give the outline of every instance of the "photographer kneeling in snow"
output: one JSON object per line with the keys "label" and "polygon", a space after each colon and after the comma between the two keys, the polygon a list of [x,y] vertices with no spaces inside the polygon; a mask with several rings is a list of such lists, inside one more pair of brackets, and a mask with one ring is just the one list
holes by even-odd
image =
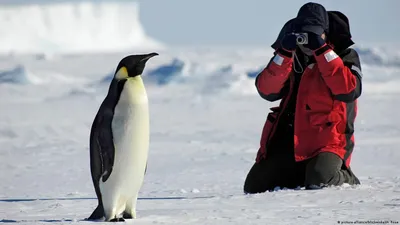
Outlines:
{"label": "photographer kneeling in snow", "polygon": [[[357,99],[361,94],[361,81],[362,77],[359,57],[354,49],[348,48],[355,43],[351,39],[350,29],[347,17],[341,13],[336,11],[327,12],[322,5],[315,3],[307,3],[300,8],[297,17],[287,22],[281,31],[276,42],[272,46],[275,51],[274,56],[266,67],[256,78],[256,87],[261,97],[271,102],[281,100],[280,105],[272,108],[267,117],[262,134],[256,161],[247,176],[244,186],[244,193],[259,193],[273,190],[277,187],[316,189],[332,185],[341,185],[346,182],[351,185],[361,184],[350,168],[351,157],[354,146],[354,124],[357,112]],[[306,39],[307,43],[300,43]]]}

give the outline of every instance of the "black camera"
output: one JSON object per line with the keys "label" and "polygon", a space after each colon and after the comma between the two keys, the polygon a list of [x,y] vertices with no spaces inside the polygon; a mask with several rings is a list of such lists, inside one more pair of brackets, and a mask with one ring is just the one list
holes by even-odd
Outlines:
{"label": "black camera", "polygon": [[294,34],[296,37],[296,42],[299,46],[300,45],[308,44],[308,34],[306,33],[294,33]]}

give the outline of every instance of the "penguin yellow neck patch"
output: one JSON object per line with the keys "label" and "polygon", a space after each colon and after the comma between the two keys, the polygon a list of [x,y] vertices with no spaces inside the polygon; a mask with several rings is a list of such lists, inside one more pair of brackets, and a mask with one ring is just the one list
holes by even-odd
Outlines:
{"label": "penguin yellow neck patch", "polygon": [[141,75],[135,76],[129,76],[128,72],[126,68],[127,67],[121,67],[117,72],[114,77],[118,80],[131,79],[137,80],[137,77]]}
{"label": "penguin yellow neck patch", "polygon": [[123,79],[127,79],[129,77],[128,72],[126,68],[127,67],[121,67],[117,72],[115,75],[115,79],[121,80]]}

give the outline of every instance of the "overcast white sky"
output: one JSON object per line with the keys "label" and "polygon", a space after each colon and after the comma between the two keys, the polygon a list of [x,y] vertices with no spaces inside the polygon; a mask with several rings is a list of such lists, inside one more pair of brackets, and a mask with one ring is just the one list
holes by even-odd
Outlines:
{"label": "overcast white sky", "polygon": [[[272,1],[266,0],[152,0],[137,0],[140,4],[140,17],[147,33],[167,44],[186,45],[261,45],[268,45],[273,42],[282,26],[287,20],[295,16],[300,6],[309,1],[299,0],[278,0]],[[400,42],[400,0],[319,0],[314,2],[322,3],[328,10],[339,10],[346,14],[349,18],[354,41],[358,43],[363,42],[373,43],[388,42]],[[0,0],[0,3],[39,2],[53,2],[57,0]],[[106,2],[115,0],[102,0]]]}

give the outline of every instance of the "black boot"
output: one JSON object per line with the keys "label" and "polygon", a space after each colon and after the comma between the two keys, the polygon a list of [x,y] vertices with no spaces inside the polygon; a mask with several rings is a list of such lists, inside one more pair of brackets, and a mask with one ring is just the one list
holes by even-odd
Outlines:
{"label": "black boot", "polygon": [[356,176],[353,173],[350,168],[346,168],[343,163],[343,160],[337,155],[333,153],[327,152],[322,152],[307,162],[306,168],[305,183],[306,189],[317,189],[329,186],[339,186],[345,183],[352,185],[360,184],[360,182]]}

